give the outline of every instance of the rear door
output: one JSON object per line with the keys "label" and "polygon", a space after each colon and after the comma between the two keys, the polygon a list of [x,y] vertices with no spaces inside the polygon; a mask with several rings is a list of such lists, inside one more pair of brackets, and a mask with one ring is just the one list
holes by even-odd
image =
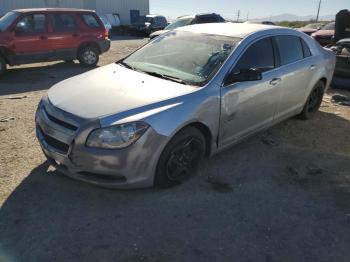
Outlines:
{"label": "rear door", "polygon": [[77,49],[79,45],[80,41],[81,33],[79,27],[78,21],[76,15],[73,13],[64,13],[60,12],[58,13],[54,13],[50,14],[50,20],[51,24],[49,36],[49,40],[55,52],[56,58],[67,59],[71,59],[75,58]]}
{"label": "rear door", "polygon": [[282,35],[273,37],[279,53],[280,61],[280,70],[283,84],[282,85],[280,98],[276,113],[276,121],[282,118],[287,118],[298,113],[303,107],[309,92],[310,92],[310,80],[317,66],[312,63],[313,59],[310,50],[300,37],[292,35]]}
{"label": "rear door", "polygon": [[34,13],[32,14],[27,14],[20,18],[16,24],[14,30],[14,36],[13,40],[15,57],[14,58],[14,63],[27,63],[45,60],[51,55],[52,51],[47,35],[48,31],[47,20],[47,16],[43,13]]}
{"label": "rear door", "polygon": [[228,145],[258,130],[271,124],[273,120],[279,97],[278,89],[280,88],[281,82],[279,71],[276,68],[275,48],[273,46],[272,39],[268,37],[256,41],[246,49],[234,67],[230,74],[238,74],[248,69],[254,69],[262,72],[262,79],[257,81],[237,82],[223,86],[222,88],[220,130],[220,146]]}

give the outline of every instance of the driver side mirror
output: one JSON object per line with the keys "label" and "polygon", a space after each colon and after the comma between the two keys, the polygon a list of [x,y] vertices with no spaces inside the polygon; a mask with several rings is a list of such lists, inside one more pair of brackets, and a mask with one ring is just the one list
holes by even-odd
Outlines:
{"label": "driver side mirror", "polygon": [[231,72],[225,82],[225,85],[229,85],[237,82],[256,81],[262,80],[262,74],[260,70],[255,68],[250,68],[252,69],[242,69],[238,72]]}

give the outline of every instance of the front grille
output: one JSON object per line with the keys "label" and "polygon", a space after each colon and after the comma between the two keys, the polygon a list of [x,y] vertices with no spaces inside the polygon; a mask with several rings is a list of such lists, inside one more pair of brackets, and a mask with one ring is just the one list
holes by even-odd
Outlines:
{"label": "front grille", "polygon": [[46,143],[50,146],[54,148],[61,153],[66,154],[68,153],[69,149],[69,145],[62,142],[44,133],[42,129],[41,129],[39,125],[38,128],[44,139]]}
{"label": "front grille", "polygon": [[57,124],[73,131],[75,131],[79,128],[69,123],[63,121],[49,114],[45,108],[43,108],[44,111],[48,118],[53,122]]}

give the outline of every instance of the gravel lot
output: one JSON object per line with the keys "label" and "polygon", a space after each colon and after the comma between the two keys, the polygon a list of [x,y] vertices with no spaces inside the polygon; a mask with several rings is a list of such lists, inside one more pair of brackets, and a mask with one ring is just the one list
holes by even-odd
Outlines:
{"label": "gravel lot", "polygon": [[[186,184],[167,190],[152,189],[128,191],[109,190],[95,187],[66,178],[48,167],[37,143],[34,132],[34,112],[41,97],[53,84],[85,71],[79,65],[56,62],[17,67],[13,68],[0,81],[0,261],[215,261],[319,261],[350,261],[350,107],[337,105],[331,102],[331,96],[340,92],[333,90],[326,95],[320,113],[312,121],[288,120],[204,162],[197,175]],[[121,58],[149,40],[119,38],[113,41],[111,51],[101,57],[100,65],[108,64]],[[226,182],[227,186],[215,186],[207,182],[209,176]],[[350,96],[350,92],[341,91],[342,95]]]}

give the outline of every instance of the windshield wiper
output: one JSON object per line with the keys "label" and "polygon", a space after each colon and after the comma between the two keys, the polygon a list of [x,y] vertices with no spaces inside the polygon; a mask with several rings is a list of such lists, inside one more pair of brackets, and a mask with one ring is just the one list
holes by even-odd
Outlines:
{"label": "windshield wiper", "polygon": [[149,75],[164,79],[179,83],[184,85],[188,85],[189,83],[179,78],[156,72],[152,71],[142,71],[145,73]]}
{"label": "windshield wiper", "polygon": [[117,64],[119,64],[126,68],[139,72],[143,73],[160,78],[175,82],[185,85],[189,85],[190,83],[179,78],[156,72],[152,71],[145,71],[134,67],[122,61]]}

